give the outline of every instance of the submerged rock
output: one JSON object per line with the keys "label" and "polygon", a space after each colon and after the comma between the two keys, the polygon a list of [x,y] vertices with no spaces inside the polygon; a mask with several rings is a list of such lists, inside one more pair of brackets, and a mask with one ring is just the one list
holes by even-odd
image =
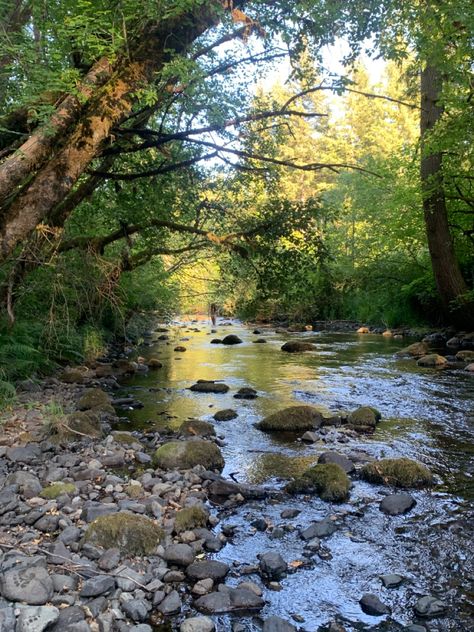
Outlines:
{"label": "submerged rock", "polygon": [[388,515],[394,516],[403,514],[408,512],[416,505],[416,501],[411,495],[404,493],[397,494],[391,494],[385,497],[381,502],[379,507],[382,512]]}
{"label": "submerged rock", "polygon": [[281,350],[285,352],[291,353],[295,353],[316,350],[316,346],[312,343],[299,341],[288,341],[282,345]]}
{"label": "submerged rock", "polygon": [[429,345],[425,342],[418,342],[410,345],[404,348],[396,353],[397,356],[402,356],[421,357],[427,355],[429,349]]}
{"label": "submerged rock", "polygon": [[227,345],[234,345],[241,344],[243,341],[237,335],[233,334],[229,334],[222,339],[222,344]]}
{"label": "submerged rock", "polygon": [[314,407],[302,405],[303,406],[293,406],[272,414],[256,424],[257,429],[268,431],[289,431],[312,430],[321,426],[323,422],[323,417],[320,411]]}
{"label": "submerged rock", "polygon": [[345,472],[340,466],[335,463],[328,463],[326,464],[318,464],[308,469],[302,476],[295,479],[287,485],[286,491],[293,494],[304,493],[315,493],[319,495],[321,499],[330,502],[344,502],[348,497],[351,483]]}
{"label": "submerged rock", "polygon": [[234,419],[238,417],[238,413],[235,410],[231,409],[223,409],[223,410],[216,412],[213,417],[216,421],[228,421]]}
{"label": "submerged rock", "polygon": [[222,471],[224,464],[224,460],[220,450],[216,444],[209,441],[199,440],[190,440],[186,441],[173,441],[164,444],[157,449],[154,456],[154,461],[156,466],[166,470],[181,469],[189,469],[201,464],[206,469]]}
{"label": "submerged rock", "polygon": [[179,431],[181,434],[189,436],[197,436],[208,437],[216,435],[214,426],[210,423],[205,421],[192,419],[186,421],[180,426]]}
{"label": "submerged rock", "polygon": [[115,547],[128,554],[137,555],[149,555],[155,552],[157,546],[164,536],[163,530],[152,520],[147,517],[123,511],[98,517],[89,525],[85,535],[85,541],[106,548]]}
{"label": "submerged rock", "polygon": [[239,390],[234,396],[235,399],[244,399],[249,400],[254,399],[258,397],[258,394],[256,390],[250,387],[244,387],[240,389]]}
{"label": "submerged rock", "polygon": [[369,463],[363,466],[360,472],[362,478],[367,481],[372,483],[390,485],[403,488],[420,488],[432,484],[433,480],[433,476],[427,467],[413,460],[402,457],[403,458],[383,459]]}
{"label": "submerged rock", "polygon": [[195,384],[190,387],[190,390],[194,392],[205,393],[227,393],[229,390],[229,386],[221,382],[219,382],[200,380]]}
{"label": "submerged rock", "polygon": [[271,551],[259,555],[259,565],[261,573],[266,577],[273,580],[278,580],[286,574],[287,570],[287,563],[278,552]]}

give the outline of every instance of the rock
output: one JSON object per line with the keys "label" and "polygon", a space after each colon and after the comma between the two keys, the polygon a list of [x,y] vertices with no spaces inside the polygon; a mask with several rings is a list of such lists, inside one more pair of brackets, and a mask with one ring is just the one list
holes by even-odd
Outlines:
{"label": "rock", "polygon": [[222,344],[222,339],[216,338],[215,338],[210,341],[210,344]]}
{"label": "rock", "polygon": [[64,382],[70,384],[83,384],[85,376],[83,371],[77,369],[73,369],[69,368],[64,370],[59,376],[59,379]]}
{"label": "rock", "polygon": [[[76,440],[83,435],[87,437],[101,437],[103,433],[99,416],[96,412],[88,410],[90,411],[76,411],[65,416],[64,424],[59,427],[53,427],[52,432],[63,438],[68,438],[72,440]],[[79,435],[76,433],[82,433]]]}
{"label": "rock", "polygon": [[205,527],[208,523],[209,515],[207,511],[200,505],[195,505],[191,507],[185,507],[177,512],[175,520],[175,529],[176,533],[180,533],[184,531],[191,530],[201,527]]}
{"label": "rock", "polygon": [[259,338],[257,339],[252,341],[253,343],[258,344],[263,344],[267,343],[267,340],[263,338]]}
{"label": "rock", "polygon": [[404,581],[404,577],[400,575],[396,574],[387,574],[379,576],[382,583],[385,588],[396,588],[400,586]]}
{"label": "rock", "polygon": [[235,345],[240,344],[243,342],[238,336],[234,334],[230,334],[230,335],[225,336],[222,341],[222,344],[227,345]]}
{"label": "rock", "polygon": [[421,357],[427,355],[429,348],[428,344],[425,342],[418,342],[412,344],[396,353],[397,356],[404,356]]}
{"label": "rock", "polygon": [[393,337],[393,332],[390,330],[385,330],[382,334],[383,338],[384,337],[390,338]]}
{"label": "rock", "polygon": [[0,632],[15,632],[16,619],[14,609],[11,607],[7,607],[5,603],[0,608]]}
{"label": "rock", "polygon": [[163,557],[165,560],[171,564],[174,564],[178,566],[186,567],[193,563],[195,556],[193,549],[187,544],[180,544],[173,544],[167,547],[164,552]]}
{"label": "rock", "polygon": [[207,381],[199,381],[190,387],[190,390],[194,392],[205,393],[213,393],[217,394],[226,393],[229,391],[229,386],[221,382]]}
{"label": "rock", "polygon": [[277,616],[272,616],[265,620],[263,625],[262,632],[296,632],[296,627],[287,621]]}
{"label": "rock", "polygon": [[328,537],[334,533],[337,529],[337,528],[333,521],[328,518],[322,519],[324,520],[314,522],[308,527],[300,532],[300,535],[303,540],[308,541],[312,540],[315,538],[323,538]]}
{"label": "rock", "polygon": [[362,610],[367,614],[373,616],[382,616],[386,614],[390,614],[391,612],[390,608],[382,602],[380,600],[376,595],[368,593],[368,594],[363,595],[359,602]]}
{"label": "rock", "polygon": [[216,412],[213,417],[216,421],[228,421],[234,419],[238,417],[238,413],[232,409],[223,409],[223,410]]}
{"label": "rock", "polygon": [[181,599],[177,591],[173,590],[172,592],[168,594],[158,606],[158,610],[165,616],[169,616],[180,612],[182,607]]}
{"label": "rock", "polygon": [[424,367],[441,367],[447,365],[447,359],[439,354],[429,354],[423,356],[417,360],[417,365]]}
{"label": "rock", "polygon": [[102,554],[98,560],[98,565],[100,569],[106,571],[110,571],[118,566],[120,559],[120,550],[117,548],[109,548]]}
{"label": "rock", "polygon": [[111,592],[115,587],[115,582],[114,578],[107,575],[99,575],[89,579],[85,581],[79,594],[82,597],[95,597],[107,593]]}
{"label": "rock", "polygon": [[250,387],[244,387],[240,389],[239,390],[234,396],[235,399],[239,399],[252,400],[257,398],[258,394],[256,390]]}
{"label": "rock", "polygon": [[326,464],[329,463],[335,463],[340,467],[348,474],[349,474],[355,471],[355,467],[352,461],[349,460],[346,456],[336,452],[329,451],[321,454],[318,459],[318,463]]}
{"label": "rock", "polygon": [[299,341],[288,341],[282,345],[281,350],[285,352],[292,353],[311,351],[316,350],[316,346],[311,343]]}
{"label": "rock", "polygon": [[17,485],[21,494],[26,498],[32,498],[38,495],[42,491],[42,486],[37,476],[29,472],[21,470],[19,470],[8,475],[5,480],[5,486],[13,485]]}
{"label": "rock", "polygon": [[473,372],[474,374],[474,363],[471,363],[465,367],[465,370],[469,372]]}
{"label": "rock", "polygon": [[85,540],[93,544],[104,547],[114,547],[125,553],[135,555],[149,555],[155,552],[156,547],[164,536],[162,529],[152,520],[143,516],[122,511],[117,513],[98,517],[89,525],[85,534]]}
{"label": "rock", "polygon": [[413,460],[406,458],[395,458],[393,459],[383,459],[369,463],[363,466],[360,472],[362,478],[367,481],[373,483],[389,485],[405,488],[419,488],[429,486],[433,481],[433,476],[427,467]]}
{"label": "rock", "polygon": [[419,617],[428,618],[432,618],[440,616],[444,614],[447,609],[447,605],[443,602],[435,597],[430,595],[427,595],[422,597],[416,602],[415,607],[415,612]]}
{"label": "rock", "polygon": [[34,607],[21,607],[16,627],[16,632],[42,632],[48,628],[58,620],[59,616],[59,612],[58,608],[51,606],[38,606]]}
{"label": "rock", "polygon": [[345,472],[340,466],[335,463],[329,463],[325,464],[318,464],[305,471],[303,475],[295,479],[288,484],[285,489],[289,493],[293,494],[304,493],[316,493],[323,500],[330,502],[343,502],[348,498],[350,486],[350,480]]}
{"label": "rock", "polygon": [[180,425],[179,432],[186,436],[195,436],[208,437],[215,436],[215,430],[214,426],[210,423],[205,421],[192,419],[184,422]]}
{"label": "rock", "polygon": [[358,328],[356,333],[361,334],[368,334],[370,331],[368,327],[363,326]]}
{"label": "rock", "polygon": [[30,605],[43,605],[52,598],[54,590],[53,582],[48,573],[43,562],[39,565],[28,566],[28,560],[22,560],[19,566],[15,566],[4,572],[0,576],[0,592],[3,597],[11,601],[15,601],[24,602]]}
{"label": "rock", "polygon": [[215,581],[220,581],[226,576],[230,569],[227,564],[214,560],[201,560],[193,563],[186,568],[186,573],[189,578],[195,581],[209,578]]}
{"label": "rock", "polygon": [[146,363],[149,369],[158,369],[163,367],[163,365],[161,361],[156,358],[149,358]]}
{"label": "rock", "polygon": [[274,413],[256,424],[257,429],[268,431],[291,431],[312,430],[321,426],[323,421],[322,413],[314,407],[302,405],[304,406],[293,406]]}
{"label": "rock", "polygon": [[214,583],[212,579],[208,578],[206,579],[200,580],[196,582],[192,589],[192,593],[201,596],[207,594],[213,589]]}
{"label": "rock", "polygon": [[455,358],[460,361],[467,362],[474,362],[474,351],[472,350],[462,350],[457,352]]}
{"label": "rock", "polygon": [[148,617],[150,606],[145,599],[133,599],[122,602],[122,608],[126,615],[130,617],[134,621],[140,622],[145,621]]}
{"label": "rock", "polygon": [[307,443],[314,443],[318,442],[319,438],[319,437],[315,432],[311,431],[307,431],[302,435],[301,440]]}
{"label": "rock", "polygon": [[182,622],[180,626],[180,632],[215,632],[215,625],[213,621],[208,617],[192,617]]}
{"label": "rock", "polygon": [[414,498],[408,494],[404,493],[400,493],[398,494],[391,494],[385,497],[381,502],[379,507],[382,512],[388,515],[394,516],[406,513],[412,509],[417,504]]}
{"label": "rock", "polygon": [[30,443],[23,446],[13,447],[7,449],[6,454],[7,458],[11,461],[18,463],[24,462],[28,464],[34,461],[41,456],[41,449],[39,445]]}
{"label": "rock", "polygon": [[154,457],[154,462],[156,466],[166,470],[183,469],[189,469],[201,464],[205,469],[222,471],[225,463],[220,450],[216,444],[209,441],[197,440],[189,441],[174,441],[166,443],[156,450]]}
{"label": "rock", "polygon": [[235,611],[240,610],[257,610],[262,608],[264,604],[263,599],[250,590],[242,588],[232,588],[226,587],[226,591],[210,593],[196,600],[195,605],[198,610],[210,614],[215,614]]}
{"label": "rock", "polygon": [[280,517],[284,519],[291,519],[296,517],[302,512],[298,509],[286,509],[281,512]]}
{"label": "rock", "polygon": [[43,488],[40,495],[44,498],[49,499],[55,499],[64,494],[72,495],[76,493],[76,486],[72,483],[56,482]]}
{"label": "rock", "polygon": [[111,399],[107,393],[98,388],[85,389],[86,390],[77,402],[77,406],[78,410],[83,411],[91,409],[96,410],[110,410],[111,406]]}
{"label": "rock", "polygon": [[356,427],[359,426],[367,426],[375,428],[376,424],[381,419],[381,415],[375,408],[364,406],[360,407],[351,413],[348,417],[348,424]]}
{"label": "rock", "polygon": [[287,564],[280,554],[274,551],[270,551],[259,555],[259,565],[261,573],[266,577],[273,580],[278,580],[286,574],[287,570]]}
{"label": "rock", "polygon": [[181,352],[181,353],[186,351],[186,347],[184,346],[178,346],[174,348],[175,353],[176,352]]}

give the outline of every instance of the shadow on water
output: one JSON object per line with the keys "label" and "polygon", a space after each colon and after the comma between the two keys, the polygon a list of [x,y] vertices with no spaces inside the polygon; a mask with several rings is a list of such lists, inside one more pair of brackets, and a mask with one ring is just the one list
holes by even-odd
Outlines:
{"label": "shadow on water", "polygon": [[[174,327],[169,341],[158,341],[139,351],[143,355],[160,358],[163,368],[145,375],[135,376],[123,385],[123,394],[131,393],[143,402],[144,408],[127,412],[122,428],[177,428],[186,418],[212,419],[217,410],[233,407],[239,414],[235,420],[215,423],[218,434],[224,438],[225,474],[233,474],[237,480],[280,488],[284,482],[318,460],[318,454],[329,448],[343,452],[362,451],[374,457],[407,456],[428,464],[438,477],[438,486],[432,491],[415,491],[416,508],[406,516],[388,518],[377,509],[385,489],[354,480],[349,504],[334,507],[317,499],[290,501],[301,512],[293,522],[293,530],[284,530],[282,540],[272,540],[267,533],[256,533],[248,526],[252,520],[263,515],[274,525],[286,525],[279,515],[290,503],[267,503],[247,504],[227,519],[237,526],[236,535],[217,556],[224,561],[254,563],[258,552],[276,549],[289,561],[301,559],[304,545],[297,532],[313,520],[334,514],[340,529],[326,543],[331,559],[312,558],[310,567],[299,568],[282,581],[283,591],[265,593],[269,602],[261,615],[278,614],[288,619],[295,613],[305,618],[302,629],[312,632],[337,615],[349,630],[398,630],[413,620],[413,605],[422,594],[436,594],[449,603],[449,615],[428,625],[441,632],[471,630],[473,595],[469,583],[474,573],[472,554],[472,509],[469,502],[474,497],[474,377],[459,370],[420,369],[413,360],[397,358],[394,354],[408,342],[371,335],[313,333],[282,335],[263,330],[267,344],[252,344],[256,336],[236,322],[233,326],[219,327],[218,338],[235,332],[245,341],[239,346],[210,345],[209,327],[199,324],[200,332]],[[349,411],[363,404],[377,407],[384,417],[375,434],[335,446],[322,443],[308,446],[289,435],[270,436],[254,428],[256,420],[295,403],[311,404],[333,412]],[[365,592],[374,592],[392,608],[392,617],[385,621],[363,614],[357,601]],[[231,388],[225,395],[192,393],[189,388],[197,379],[222,380]],[[301,338],[315,343],[316,351],[303,354],[285,354],[279,350],[284,340]],[[395,591],[382,588],[378,575],[391,572],[403,574],[407,581]],[[233,394],[244,385],[256,388],[260,397],[251,401],[235,400]],[[217,619],[219,631],[230,630],[229,618]],[[186,353],[173,352],[177,343],[186,345]],[[261,629],[248,618],[248,630]]]}

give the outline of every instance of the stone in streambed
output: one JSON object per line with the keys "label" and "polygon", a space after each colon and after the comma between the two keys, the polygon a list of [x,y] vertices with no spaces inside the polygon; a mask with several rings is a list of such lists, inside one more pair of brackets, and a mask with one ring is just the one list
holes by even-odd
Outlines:
{"label": "stone in streambed", "polygon": [[334,533],[337,529],[337,528],[333,521],[328,518],[323,519],[323,520],[312,523],[311,525],[300,532],[300,536],[303,540],[308,541],[312,540],[315,538],[323,538],[328,537]]}
{"label": "stone in streambed", "polygon": [[230,335],[225,336],[222,341],[222,344],[227,345],[235,345],[240,344],[243,342],[238,336],[234,334],[230,334]]}
{"label": "stone in streambed", "polygon": [[107,593],[111,592],[115,587],[115,582],[114,578],[107,575],[100,575],[89,579],[85,581],[79,594],[82,597],[95,597]]}
{"label": "stone in streambed", "polygon": [[391,612],[390,608],[379,599],[376,595],[368,593],[368,594],[363,595],[359,602],[362,610],[367,614],[373,616],[382,616],[386,614],[390,614]]}
{"label": "stone in streambed", "polygon": [[291,353],[295,353],[315,350],[316,348],[314,344],[306,342],[298,341],[289,341],[282,345],[281,350],[285,352]]}
{"label": "stone in streambed", "polygon": [[202,420],[191,419],[184,422],[180,425],[179,432],[186,436],[195,436],[208,437],[215,436],[215,430],[214,426],[210,423]]}
{"label": "stone in streambed", "polygon": [[21,470],[19,470],[10,474],[6,477],[4,485],[7,487],[11,485],[17,485],[21,494],[26,498],[32,498],[36,496],[41,492],[42,486],[37,476],[29,472]]}
{"label": "stone in streambed", "polygon": [[427,595],[422,597],[416,602],[415,607],[415,612],[419,617],[428,618],[434,618],[443,615],[447,609],[447,605],[443,602],[435,597],[430,595]]}
{"label": "stone in streambed", "polygon": [[195,505],[190,507],[185,507],[177,512],[175,519],[174,530],[179,533],[207,526],[209,516],[208,512],[200,505]]}
{"label": "stone in streambed", "polygon": [[196,383],[190,387],[190,390],[194,392],[205,393],[217,393],[215,394],[227,393],[229,389],[229,386],[221,382],[218,382],[201,380]]}
{"label": "stone in streambed", "polygon": [[158,606],[158,610],[165,616],[168,616],[179,613],[181,611],[182,605],[181,599],[177,591],[173,590],[172,592],[168,594]]}
{"label": "stone in streambed", "polygon": [[216,338],[215,338],[210,341],[210,344],[222,344],[222,339]]}
{"label": "stone in streambed", "polygon": [[404,493],[398,494],[391,494],[385,497],[381,502],[379,508],[385,514],[392,516],[400,515],[408,512],[416,505],[416,501],[411,495]]}
{"label": "stone in streambed", "polygon": [[259,555],[259,565],[261,573],[266,577],[273,580],[278,580],[286,574],[287,570],[287,564],[280,554],[276,552],[271,551]]}
{"label": "stone in streambed", "polygon": [[250,387],[244,387],[240,389],[239,390],[234,396],[235,399],[241,399],[250,400],[255,399],[259,396],[256,390]]}
{"label": "stone in streambed", "polygon": [[104,547],[114,547],[125,553],[135,555],[151,555],[164,536],[162,529],[152,520],[143,516],[122,511],[117,513],[101,516],[90,524],[85,534],[85,540],[93,544]]}
{"label": "stone in streambed", "polygon": [[166,470],[183,469],[189,469],[194,467],[200,465],[209,470],[215,470],[222,471],[225,463],[220,450],[216,444],[209,441],[199,440],[190,440],[188,441],[173,441],[164,444],[157,449],[154,456],[154,460],[155,466]]}
{"label": "stone in streambed", "polygon": [[296,632],[296,628],[292,624],[285,620],[276,616],[272,616],[265,620],[263,625],[262,632]]}
{"label": "stone in streambed", "polygon": [[412,344],[396,353],[397,356],[402,356],[421,357],[427,355],[429,349],[429,345],[425,342],[418,342]]}
{"label": "stone in streambed", "polygon": [[256,424],[257,428],[264,431],[289,431],[312,430],[322,425],[323,419],[321,412],[316,407],[304,406],[293,406],[272,414]]}
{"label": "stone in streambed", "polygon": [[348,475],[356,470],[353,462],[349,460],[346,456],[336,452],[330,451],[321,454],[318,459],[318,463],[324,464],[333,463],[339,465]]}
{"label": "stone in streambed", "polygon": [[380,580],[385,588],[396,588],[400,586],[404,581],[404,577],[398,574],[388,574],[379,576]]}
{"label": "stone in streambed", "polygon": [[263,599],[252,591],[245,588],[235,588],[225,587],[225,590],[208,594],[196,600],[195,605],[198,610],[210,614],[215,614],[243,610],[260,610],[264,605]]}
{"label": "stone in streambed", "polygon": [[215,625],[213,621],[208,617],[192,617],[182,622],[180,626],[180,632],[215,632]]}
{"label": "stone in streambed", "polygon": [[77,402],[77,409],[83,411],[91,409],[100,411],[101,410],[110,410],[111,406],[111,399],[107,393],[98,388],[85,389],[86,390]]}
{"label": "stone in streambed", "polygon": [[379,411],[372,407],[366,406],[362,406],[357,409],[350,414],[347,421],[350,426],[356,427],[360,427],[364,426],[368,427],[375,428],[376,424],[381,419],[381,415]]}
{"label": "stone in streambed", "polygon": [[22,555],[17,565],[2,572],[0,579],[0,592],[3,597],[11,601],[17,601],[24,602],[30,605],[43,605],[52,598],[54,590],[53,582],[46,569],[44,558],[24,558]]}
{"label": "stone in streambed", "polygon": [[193,549],[187,544],[172,544],[165,549],[163,556],[164,559],[171,564],[174,564],[178,566],[186,567],[193,563],[195,556]]}
{"label": "stone in streambed", "polygon": [[231,409],[223,409],[223,410],[216,412],[213,417],[216,421],[228,421],[234,419],[238,417],[238,413],[235,410]]}
{"label": "stone in streambed", "polygon": [[328,463],[326,464],[318,464],[305,471],[303,475],[295,479],[288,484],[285,489],[289,494],[310,493],[314,493],[320,496],[321,499],[330,502],[342,502],[346,500],[349,494],[350,484],[350,480],[345,472],[340,466],[335,463]]}
{"label": "stone in streambed", "polygon": [[42,632],[54,624],[59,619],[59,609],[53,606],[41,606],[29,607],[21,607],[16,626],[16,632]]}
{"label": "stone in streambed", "polygon": [[123,602],[121,606],[126,615],[134,621],[145,621],[148,617],[151,606],[145,599],[132,599]]}
{"label": "stone in streambed", "polygon": [[363,479],[372,483],[391,485],[403,488],[419,488],[429,486],[433,481],[433,476],[427,467],[413,460],[406,458],[392,458],[388,459],[383,459],[366,464],[361,470],[360,474]]}
{"label": "stone in streambed", "polygon": [[417,365],[423,367],[442,367],[446,365],[448,361],[445,357],[438,354],[429,354],[423,356],[417,360]]}
{"label": "stone in streambed", "polygon": [[215,581],[220,581],[226,576],[230,569],[227,564],[214,560],[201,560],[193,563],[186,568],[186,573],[189,578],[195,581],[209,578]]}

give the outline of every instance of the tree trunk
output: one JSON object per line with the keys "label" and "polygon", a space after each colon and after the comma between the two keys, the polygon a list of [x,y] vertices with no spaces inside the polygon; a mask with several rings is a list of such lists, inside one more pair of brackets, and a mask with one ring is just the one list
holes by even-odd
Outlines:
{"label": "tree trunk", "polygon": [[468,303],[467,298],[462,298],[469,290],[463,278],[456,256],[448,222],[448,217],[443,179],[442,153],[427,150],[428,135],[442,116],[443,109],[439,102],[442,85],[442,74],[434,67],[428,64],[421,72],[421,116],[420,120],[422,156],[421,161],[421,180],[424,216],[428,244],[434,276],[443,307],[445,319],[460,328],[471,328],[474,324],[474,305]]}

